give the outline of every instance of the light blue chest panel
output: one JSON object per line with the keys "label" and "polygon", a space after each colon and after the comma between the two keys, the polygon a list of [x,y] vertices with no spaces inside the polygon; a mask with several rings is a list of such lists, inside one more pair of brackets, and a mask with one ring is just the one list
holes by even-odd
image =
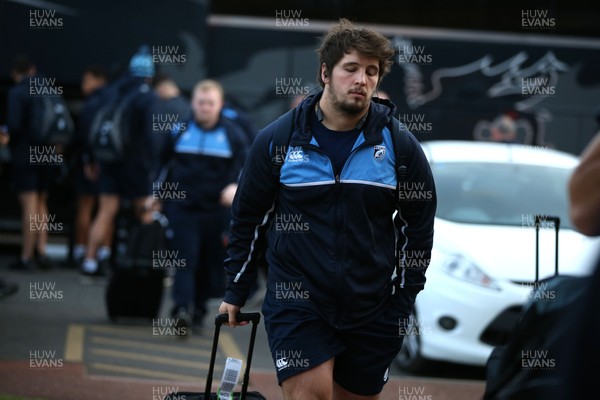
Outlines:
{"label": "light blue chest panel", "polygon": [[[339,177],[342,184],[360,184],[395,189],[397,184],[395,166],[395,159],[390,131],[385,127],[382,132],[383,143],[372,146],[364,146],[365,139],[362,131],[357,140],[352,151],[345,164]],[[289,148],[284,164],[281,169],[280,182],[284,185],[291,187],[313,186],[334,184],[336,179],[330,159],[327,155],[314,149],[298,146]],[[310,143],[318,148],[318,144],[313,137]]]}
{"label": "light blue chest panel", "polygon": [[224,128],[220,125],[215,129],[210,131],[206,131],[197,126],[195,123],[191,123],[186,131],[180,136],[175,145],[175,153],[181,153],[194,154],[211,156],[225,158],[232,158],[233,154],[231,147]]}

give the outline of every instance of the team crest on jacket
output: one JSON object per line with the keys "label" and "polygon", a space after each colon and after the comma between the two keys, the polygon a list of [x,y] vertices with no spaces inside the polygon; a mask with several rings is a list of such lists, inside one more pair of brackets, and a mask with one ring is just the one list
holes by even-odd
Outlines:
{"label": "team crest on jacket", "polygon": [[375,145],[374,148],[374,156],[373,154],[374,159],[378,161],[382,161],[385,157],[386,151],[386,147],[383,145]]}

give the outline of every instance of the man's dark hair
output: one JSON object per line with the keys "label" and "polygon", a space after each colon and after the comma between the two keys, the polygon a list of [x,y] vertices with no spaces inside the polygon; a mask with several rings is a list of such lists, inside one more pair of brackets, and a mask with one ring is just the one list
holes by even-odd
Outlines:
{"label": "man's dark hair", "polygon": [[88,73],[96,78],[101,78],[107,80],[108,80],[109,76],[108,69],[105,67],[101,65],[93,64],[95,65],[90,65],[85,68],[84,73]]}
{"label": "man's dark hair", "polygon": [[379,76],[378,83],[390,72],[392,64],[392,58],[395,52],[389,40],[381,34],[370,29],[355,26],[348,20],[343,18],[323,37],[321,45],[317,50],[319,57],[319,69],[317,78],[320,85],[324,87],[325,84],[322,79],[321,72],[321,66],[325,64],[327,75],[331,76],[332,70],[336,63],[346,55],[355,50],[362,55],[379,59]]}
{"label": "man's dark hair", "polygon": [[18,74],[25,74],[29,73],[34,66],[33,62],[29,58],[29,57],[23,54],[20,54],[15,57],[12,64],[11,71]]}
{"label": "man's dark hair", "polygon": [[175,82],[171,76],[165,73],[156,73],[153,78],[152,81],[152,87],[156,87],[161,84],[167,82],[171,82],[175,83]]}

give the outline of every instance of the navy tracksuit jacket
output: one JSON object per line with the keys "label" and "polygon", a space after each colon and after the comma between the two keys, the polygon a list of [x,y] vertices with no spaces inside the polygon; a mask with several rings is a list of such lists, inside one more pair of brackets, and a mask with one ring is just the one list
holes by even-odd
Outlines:
{"label": "navy tracksuit jacket", "polygon": [[246,157],[248,146],[244,134],[238,126],[225,118],[221,118],[218,124],[210,131],[203,130],[192,120],[187,121],[187,130],[182,134],[174,132],[170,142],[163,150],[165,161],[172,159],[173,163],[170,170],[169,180],[179,183],[179,188],[188,194],[184,206],[208,213],[220,211],[223,207],[219,204],[221,192],[228,184],[237,182]]}
{"label": "navy tracksuit jacket", "polygon": [[[395,107],[388,101],[372,101],[368,118],[340,174],[335,175],[329,158],[319,147],[310,130],[311,115],[322,93],[318,93],[305,99],[296,110],[295,128],[290,143],[291,149],[281,169],[280,182],[276,182],[272,172],[271,151],[274,123],[261,130],[254,142],[244,168],[233,205],[228,258],[225,263],[229,279],[224,301],[243,307],[256,273],[257,263],[261,262],[260,253],[266,245],[265,257],[269,268],[267,290],[273,293],[277,284],[299,281],[310,297],[310,308],[337,329],[363,325],[378,317],[389,295],[394,294],[405,308],[407,314],[411,312],[417,293],[424,288],[426,267],[431,254],[436,199],[434,183],[428,162],[416,138],[405,129],[400,132],[409,136],[406,163],[408,173],[398,193],[391,127]],[[282,234],[272,221],[277,216],[291,216],[309,229],[305,234]],[[395,210],[400,210],[393,221],[392,216]],[[392,279],[397,264],[397,276]]]}

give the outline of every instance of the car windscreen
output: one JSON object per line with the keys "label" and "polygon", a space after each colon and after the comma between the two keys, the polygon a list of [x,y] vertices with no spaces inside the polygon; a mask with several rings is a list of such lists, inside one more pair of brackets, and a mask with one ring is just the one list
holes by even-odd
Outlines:
{"label": "car windscreen", "polygon": [[561,227],[573,228],[568,215],[568,180],[573,170],[547,166],[504,163],[446,162],[448,163],[433,163],[431,166],[435,181],[438,200],[437,217],[455,222],[463,223],[535,227],[534,215],[538,214],[542,216],[540,226],[544,224],[544,215],[560,216]]}

